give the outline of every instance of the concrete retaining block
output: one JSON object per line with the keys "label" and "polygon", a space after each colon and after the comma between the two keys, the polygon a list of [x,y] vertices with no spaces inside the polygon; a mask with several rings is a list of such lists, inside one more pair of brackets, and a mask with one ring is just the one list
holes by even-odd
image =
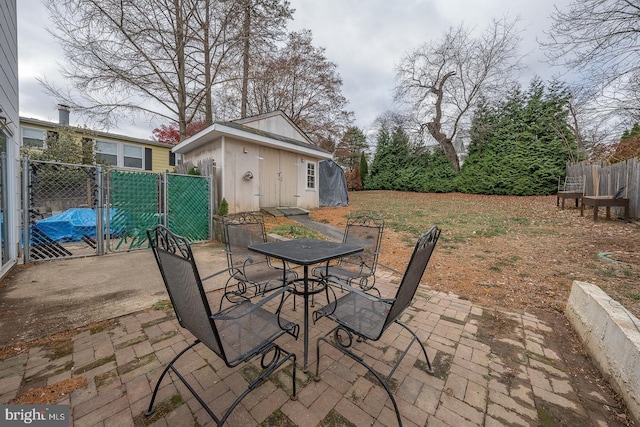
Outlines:
{"label": "concrete retaining block", "polygon": [[616,301],[610,297],[598,287],[590,283],[574,281],[566,309],[564,313],[580,337],[585,347],[604,377],[615,390],[622,396],[636,424],[640,424],[640,321]]}

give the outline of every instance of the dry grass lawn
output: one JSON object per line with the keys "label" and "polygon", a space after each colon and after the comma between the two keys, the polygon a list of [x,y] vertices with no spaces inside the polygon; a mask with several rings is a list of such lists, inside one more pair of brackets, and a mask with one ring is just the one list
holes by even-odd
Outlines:
{"label": "dry grass lawn", "polygon": [[[602,211],[598,222],[593,222],[591,210],[581,218],[579,210],[572,206],[562,210],[556,207],[556,196],[519,197],[454,194],[431,194],[385,191],[350,192],[350,204],[346,207],[319,208],[311,213],[312,219],[343,228],[349,215],[373,215],[385,218],[385,228],[379,262],[383,265],[403,272],[417,236],[435,223],[444,231],[423,280],[433,289],[454,293],[477,304],[515,310],[564,310],[574,279],[599,285],[612,299],[612,304],[620,304],[640,318],[640,224],[636,221],[628,223],[618,219],[606,220]],[[282,224],[282,219],[270,221],[268,225]]]}

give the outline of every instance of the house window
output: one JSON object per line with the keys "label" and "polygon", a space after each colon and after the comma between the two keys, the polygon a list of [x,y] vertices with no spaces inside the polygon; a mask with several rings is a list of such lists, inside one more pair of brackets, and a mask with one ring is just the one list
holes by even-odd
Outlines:
{"label": "house window", "polygon": [[45,144],[46,134],[44,130],[39,129],[22,127],[22,146],[27,147],[44,148]]}
{"label": "house window", "polygon": [[306,185],[307,183],[306,188],[309,189],[315,189],[315,181],[316,177],[315,172],[315,163],[307,162]]}
{"label": "house window", "polygon": [[136,168],[143,169],[143,156],[144,152],[143,147],[139,147],[128,145],[124,145],[124,167]]}
{"label": "house window", "polygon": [[151,163],[150,148],[148,155],[145,152],[145,148],[141,146],[131,145],[121,143],[102,141],[99,140],[95,142],[95,152],[96,162],[119,167],[142,169],[146,166],[151,167]]}
{"label": "house window", "polygon": [[101,141],[96,141],[96,160],[98,160],[105,164],[116,166],[118,166],[118,144],[109,142]]}
{"label": "house window", "polygon": [[182,165],[182,161],[181,154],[179,153],[174,153],[170,151],[169,154],[169,165],[172,166]]}

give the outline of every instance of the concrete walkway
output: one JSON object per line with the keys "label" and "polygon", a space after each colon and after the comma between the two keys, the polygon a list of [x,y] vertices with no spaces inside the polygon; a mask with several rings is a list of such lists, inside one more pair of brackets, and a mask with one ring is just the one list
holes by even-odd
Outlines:
{"label": "concrete walkway", "polygon": [[[95,322],[125,315],[150,307],[157,302],[168,297],[151,250],[139,250],[134,252],[47,261],[19,267],[4,282],[4,286],[0,287],[0,347],[31,340]],[[228,267],[223,244],[218,243],[193,244],[193,249],[202,278]],[[228,275],[224,274],[205,283],[207,291],[218,289],[224,285]]]}
{"label": "concrete walkway", "polygon": [[[628,425],[624,419],[617,420],[613,414],[625,411],[608,391],[606,384],[588,384],[579,373],[591,368],[589,362],[574,355],[562,322],[553,323],[529,313],[513,313],[484,309],[453,295],[438,293],[425,286],[418,291],[412,306],[402,317],[425,342],[436,373],[434,377],[423,371],[416,346],[394,375],[394,391],[405,426],[587,426]],[[149,309],[117,317],[97,328],[71,331],[62,336],[58,345],[43,343],[0,361],[0,405],[42,386],[42,395],[75,381],[81,385],[56,403],[69,405],[73,426],[203,426],[214,424],[198,403],[175,377],[165,378],[156,404],[158,409],[151,420],[144,417],[153,387],[164,365],[193,339],[180,328],[171,310]],[[235,426],[392,426],[397,425],[391,402],[382,388],[365,374],[365,370],[350,359],[325,345],[321,347],[320,382],[299,370],[298,400],[289,400],[290,364],[249,395],[231,415],[228,425]],[[258,361],[232,369],[226,368],[214,354],[202,345],[178,363],[216,413],[244,388]],[[392,326],[379,342],[357,343],[366,355],[375,359],[375,369],[388,373],[390,363],[407,343],[407,338],[400,328]],[[311,330],[310,369],[315,370],[315,339],[330,329],[333,323],[322,318]],[[400,279],[396,274],[382,271],[377,274],[377,284],[385,296],[392,294]],[[297,353],[299,366],[302,358],[302,342],[282,337],[281,345]],[[302,309],[292,311],[289,306],[284,315],[301,323]],[[215,304],[221,292],[213,290],[208,296]],[[154,290],[150,302],[161,298]]]}

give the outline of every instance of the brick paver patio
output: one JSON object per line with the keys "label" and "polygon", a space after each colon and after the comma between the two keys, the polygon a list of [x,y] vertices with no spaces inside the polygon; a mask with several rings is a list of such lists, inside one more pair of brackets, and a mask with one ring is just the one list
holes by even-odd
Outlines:
{"label": "brick paver patio", "polygon": [[[557,349],[549,347],[546,337],[554,331],[536,316],[483,309],[453,295],[435,292],[425,287],[419,290],[411,307],[402,318],[423,340],[436,371],[435,375],[426,374],[416,345],[394,374],[394,391],[405,426],[467,426],[608,425],[602,413],[590,412],[583,403],[587,392],[588,398],[606,405],[611,399],[594,391],[577,390]],[[176,377],[166,377],[156,402],[156,413],[150,418],[143,417],[154,385],[164,365],[193,338],[179,327],[172,310],[148,310],[118,318],[108,327],[80,332],[72,336],[68,351],[58,358],[39,346],[0,362],[0,404],[8,403],[26,390],[82,376],[87,383],[57,403],[69,405],[73,426],[213,426],[212,420]],[[277,426],[396,426],[397,422],[390,399],[378,383],[365,374],[367,370],[327,345],[321,346],[320,381],[313,381],[316,339],[334,324],[323,318],[311,329],[308,375],[298,369],[298,400],[289,399],[291,370],[289,363],[245,399],[230,416],[228,426],[270,425]],[[260,361],[230,370],[210,351],[200,344],[193,352],[182,357],[177,365],[181,372],[190,372],[188,378],[217,414],[243,390]],[[389,364],[408,341],[408,334],[394,324],[380,342],[357,343],[374,367],[383,374],[389,371]],[[384,295],[391,293],[401,277],[387,272],[379,272],[377,282]],[[295,341],[286,335],[279,343],[297,353],[299,368],[302,360],[302,340]],[[285,307],[285,317],[301,322],[302,306],[297,311]],[[499,319],[500,329],[495,321],[488,330],[487,319]],[[218,301],[219,296],[214,293],[210,301]],[[487,337],[487,330],[495,332],[495,336]]]}

